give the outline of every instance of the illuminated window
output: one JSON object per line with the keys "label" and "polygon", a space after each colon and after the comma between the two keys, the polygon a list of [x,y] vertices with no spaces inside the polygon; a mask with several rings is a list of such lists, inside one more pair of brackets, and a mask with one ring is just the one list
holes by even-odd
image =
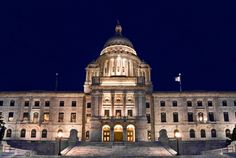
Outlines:
{"label": "illuminated window", "polygon": [[161,113],[161,122],[166,122],[166,113]]}
{"label": "illuminated window", "polygon": [[199,122],[203,122],[204,120],[204,116],[202,112],[199,112],[198,115],[198,120]]}
{"label": "illuminated window", "polygon": [[127,112],[129,117],[132,117],[133,115],[133,111],[132,110],[128,110]]}
{"label": "illuminated window", "polygon": [[60,101],[59,104],[60,107],[63,107],[64,105],[64,101]]}
{"label": "illuminated window", "polygon": [[121,116],[121,110],[116,110],[116,116],[119,117]]}
{"label": "illuminated window", "polygon": [[13,119],[14,113],[13,112],[9,112],[8,115],[8,121],[12,121]]}
{"label": "illuminated window", "polygon": [[15,101],[13,100],[10,101],[10,106],[14,106],[15,105]]}
{"label": "illuminated window", "polygon": [[76,101],[72,101],[72,102],[71,106],[74,107],[76,107]]}
{"label": "illuminated window", "polygon": [[206,133],[204,129],[201,129],[200,134],[201,134],[201,138],[206,138]]}
{"label": "illuminated window", "polygon": [[189,132],[190,136],[190,138],[195,138],[195,132],[192,128]]}
{"label": "illuminated window", "polygon": [[41,137],[43,138],[47,138],[47,131],[48,130],[44,129],[43,128]]}
{"label": "illuminated window", "polygon": [[8,129],[6,133],[6,137],[11,137],[12,133],[12,130],[10,129]]}
{"label": "illuminated window", "polygon": [[23,119],[24,121],[28,121],[29,119],[29,113],[28,112],[24,112],[23,115]]}
{"label": "illuminated window", "polygon": [[231,137],[231,134],[229,129],[226,129],[225,132],[225,136],[229,138]]}
{"label": "illuminated window", "polygon": [[37,107],[41,104],[40,103],[39,101],[35,101],[34,106],[38,106]]}
{"label": "illuminated window", "polygon": [[20,133],[20,137],[23,138],[25,138],[26,134],[26,130],[24,129],[22,129]]}
{"label": "illuminated window", "polygon": [[63,122],[64,120],[64,113],[61,113],[60,111],[58,118],[58,122]]}
{"label": "illuminated window", "polygon": [[71,113],[71,122],[76,122],[76,113]]}
{"label": "illuminated window", "polygon": [[33,129],[31,131],[31,138],[36,138],[36,131],[37,130]]}
{"label": "illuminated window", "polygon": [[33,122],[36,123],[38,122],[39,117],[39,113],[35,112],[34,114],[33,112]]}
{"label": "illuminated window", "polygon": [[104,110],[104,115],[105,117],[109,117],[109,110]]}
{"label": "illuminated window", "polygon": [[43,116],[43,121],[45,122],[49,122],[49,113],[47,112],[45,112]]}
{"label": "illuminated window", "polygon": [[24,106],[27,107],[29,106],[29,101],[25,101],[25,102]]}
{"label": "illuminated window", "polygon": [[149,129],[147,132],[147,136],[149,141],[151,140],[151,131]]}

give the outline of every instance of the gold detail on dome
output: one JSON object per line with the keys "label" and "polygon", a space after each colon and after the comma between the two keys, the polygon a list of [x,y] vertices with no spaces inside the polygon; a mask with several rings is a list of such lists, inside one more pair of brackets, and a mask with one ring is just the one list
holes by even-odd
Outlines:
{"label": "gold detail on dome", "polygon": [[117,24],[115,28],[115,32],[119,34],[121,34],[122,30],[122,28],[118,20],[117,23]]}

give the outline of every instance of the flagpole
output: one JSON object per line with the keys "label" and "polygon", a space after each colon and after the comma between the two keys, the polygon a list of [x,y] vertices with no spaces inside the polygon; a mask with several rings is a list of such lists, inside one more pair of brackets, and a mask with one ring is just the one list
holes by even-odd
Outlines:
{"label": "flagpole", "polygon": [[180,92],[182,92],[182,82],[181,84],[182,80],[181,77],[181,73],[179,73],[180,80],[179,85],[180,83]]}
{"label": "flagpole", "polygon": [[58,79],[59,73],[56,73],[56,77],[55,86],[55,91],[59,90],[58,89]]}

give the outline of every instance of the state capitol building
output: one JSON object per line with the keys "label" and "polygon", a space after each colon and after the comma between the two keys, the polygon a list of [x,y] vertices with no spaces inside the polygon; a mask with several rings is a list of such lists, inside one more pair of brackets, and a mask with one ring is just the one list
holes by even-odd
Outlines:
{"label": "state capitol building", "polygon": [[201,140],[224,140],[232,131],[235,126],[236,118],[236,92],[222,92],[218,91],[212,92],[154,92],[151,77],[151,67],[140,59],[130,40],[122,35],[122,28],[118,23],[115,29],[115,35],[107,40],[100,54],[96,60],[88,64],[86,68],[86,76],[84,84],[84,92],[41,91],[4,92],[0,92],[0,114],[6,124],[5,140],[29,140],[38,141],[55,140],[57,136],[58,132],[62,132],[64,137],[70,139],[74,133],[80,142],[138,142],[159,141],[161,133],[167,134],[168,138],[174,138],[176,132],[181,133],[182,140],[190,141]]}

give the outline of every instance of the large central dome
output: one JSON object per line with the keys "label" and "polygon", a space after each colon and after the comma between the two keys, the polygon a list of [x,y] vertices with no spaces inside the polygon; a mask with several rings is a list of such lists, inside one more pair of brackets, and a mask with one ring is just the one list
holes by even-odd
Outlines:
{"label": "large central dome", "polygon": [[101,55],[102,55],[109,52],[109,53],[114,51],[117,52],[125,52],[130,53],[134,55],[136,55],[136,51],[134,49],[132,42],[127,38],[122,35],[122,28],[120,24],[118,23],[115,28],[115,35],[107,40],[102,51],[101,50]]}
{"label": "large central dome", "polygon": [[104,48],[109,47],[107,46],[119,45],[123,45],[133,48],[133,45],[131,41],[127,38],[122,35],[122,28],[120,24],[117,24],[115,28],[115,32],[116,32],[114,36],[107,40],[107,41],[104,46]]}

